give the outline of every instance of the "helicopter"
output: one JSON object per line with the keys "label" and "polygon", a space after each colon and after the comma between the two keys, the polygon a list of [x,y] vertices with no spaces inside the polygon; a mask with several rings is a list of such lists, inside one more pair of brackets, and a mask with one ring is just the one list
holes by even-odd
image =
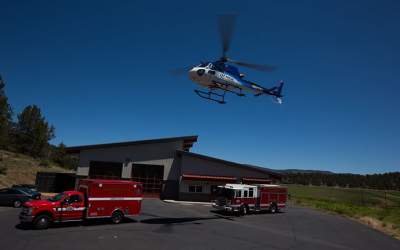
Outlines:
{"label": "helicopter", "polygon": [[[172,75],[177,75],[188,72],[189,78],[190,80],[199,85],[210,90],[208,91],[194,90],[200,97],[208,100],[215,101],[221,104],[226,104],[225,99],[225,95],[227,92],[235,94],[240,97],[245,97],[244,91],[249,91],[255,93],[255,97],[266,95],[270,96],[273,102],[282,105],[281,94],[283,86],[283,82],[282,80],[279,86],[268,88],[263,87],[253,82],[244,79],[245,75],[239,73],[238,68],[227,63],[232,63],[237,65],[267,72],[270,73],[278,68],[274,66],[261,65],[237,61],[227,58],[226,53],[229,49],[230,42],[233,31],[234,23],[236,18],[236,14],[218,14],[217,17],[222,45],[222,56],[218,61],[204,62],[200,61],[200,65],[193,67],[187,67],[169,71]],[[223,93],[215,93],[218,91],[223,91]],[[275,102],[272,97],[276,98]]]}

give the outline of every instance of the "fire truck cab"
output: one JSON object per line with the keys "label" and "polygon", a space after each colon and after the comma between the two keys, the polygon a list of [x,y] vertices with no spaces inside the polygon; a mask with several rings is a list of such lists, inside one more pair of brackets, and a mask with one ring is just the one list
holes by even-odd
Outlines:
{"label": "fire truck cab", "polygon": [[287,192],[287,188],[278,185],[258,184],[249,185],[245,184],[227,184],[218,187],[218,195],[216,202],[213,206],[214,208],[231,212],[240,212],[243,216],[249,212],[253,212],[265,210],[274,213],[279,209],[286,208]]}
{"label": "fire truck cab", "polygon": [[20,222],[26,222],[31,223],[35,229],[45,229],[49,227],[52,222],[79,221],[86,219],[99,218],[111,218],[112,223],[116,224],[121,223],[125,216],[135,216],[140,214],[142,199],[142,183],[138,182],[106,180],[79,180],[78,191],[65,191],[50,198],[45,200],[30,201],[25,203],[19,216]]}

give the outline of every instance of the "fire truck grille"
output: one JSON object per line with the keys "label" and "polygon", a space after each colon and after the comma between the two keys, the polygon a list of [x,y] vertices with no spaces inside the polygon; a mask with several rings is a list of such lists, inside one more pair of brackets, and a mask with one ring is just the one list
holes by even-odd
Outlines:
{"label": "fire truck grille", "polygon": [[218,200],[218,204],[221,206],[225,206],[227,203],[227,199],[225,198],[219,197]]}
{"label": "fire truck grille", "polygon": [[21,215],[22,214],[26,215],[28,212],[28,207],[25,207],[25,205],[22,209]]}

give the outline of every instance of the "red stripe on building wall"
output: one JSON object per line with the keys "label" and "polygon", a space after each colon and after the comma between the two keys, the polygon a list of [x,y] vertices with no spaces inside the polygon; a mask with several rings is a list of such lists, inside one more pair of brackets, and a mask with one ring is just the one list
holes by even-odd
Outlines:
{"label": "red stripe on building wall", "polygon": [[213,176],[196,175],[182,174],[183,180],[197,181],[202,182],[226,182],[224,183],[231,182],[236,182],[237,178],[235,177],[231,177]]}
{"label": "red stripe on building wall", "polygon": [[263,179],[247,178],[242,178],[243,183],[246,184],[254,183],[263,184],[270,184],[271,182],[271,180],[269,179]]}

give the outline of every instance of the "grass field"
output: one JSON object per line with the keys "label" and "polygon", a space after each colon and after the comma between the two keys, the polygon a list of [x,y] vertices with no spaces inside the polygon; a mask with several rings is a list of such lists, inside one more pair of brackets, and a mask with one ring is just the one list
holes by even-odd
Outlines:
{"label": "grass field", "polygon": [[[288,187],[288,191],[293,197],[310,199],[314,199],[330,201],[335,201],[341,203],[349,203],[369,206],[373,206],[386,207],[386,201],[387,199],[387,207],[400,207],[400,192],[388,191],[363,190],[359,189],[334,188],[328,187],[300,186],[289,185]],[[386,200],[385,198],[385,192],[386,193]]]}
{"label": "grass field", "polygon": [[400,192],[386,191],[381,191],[354,189],[338,188],[322,187],[306,186],[288,185],[288,192],[291,196],[291,202],[323,211],[347,217],[351,219],[356,220],[386,233],[396,238],[400,239]]}

